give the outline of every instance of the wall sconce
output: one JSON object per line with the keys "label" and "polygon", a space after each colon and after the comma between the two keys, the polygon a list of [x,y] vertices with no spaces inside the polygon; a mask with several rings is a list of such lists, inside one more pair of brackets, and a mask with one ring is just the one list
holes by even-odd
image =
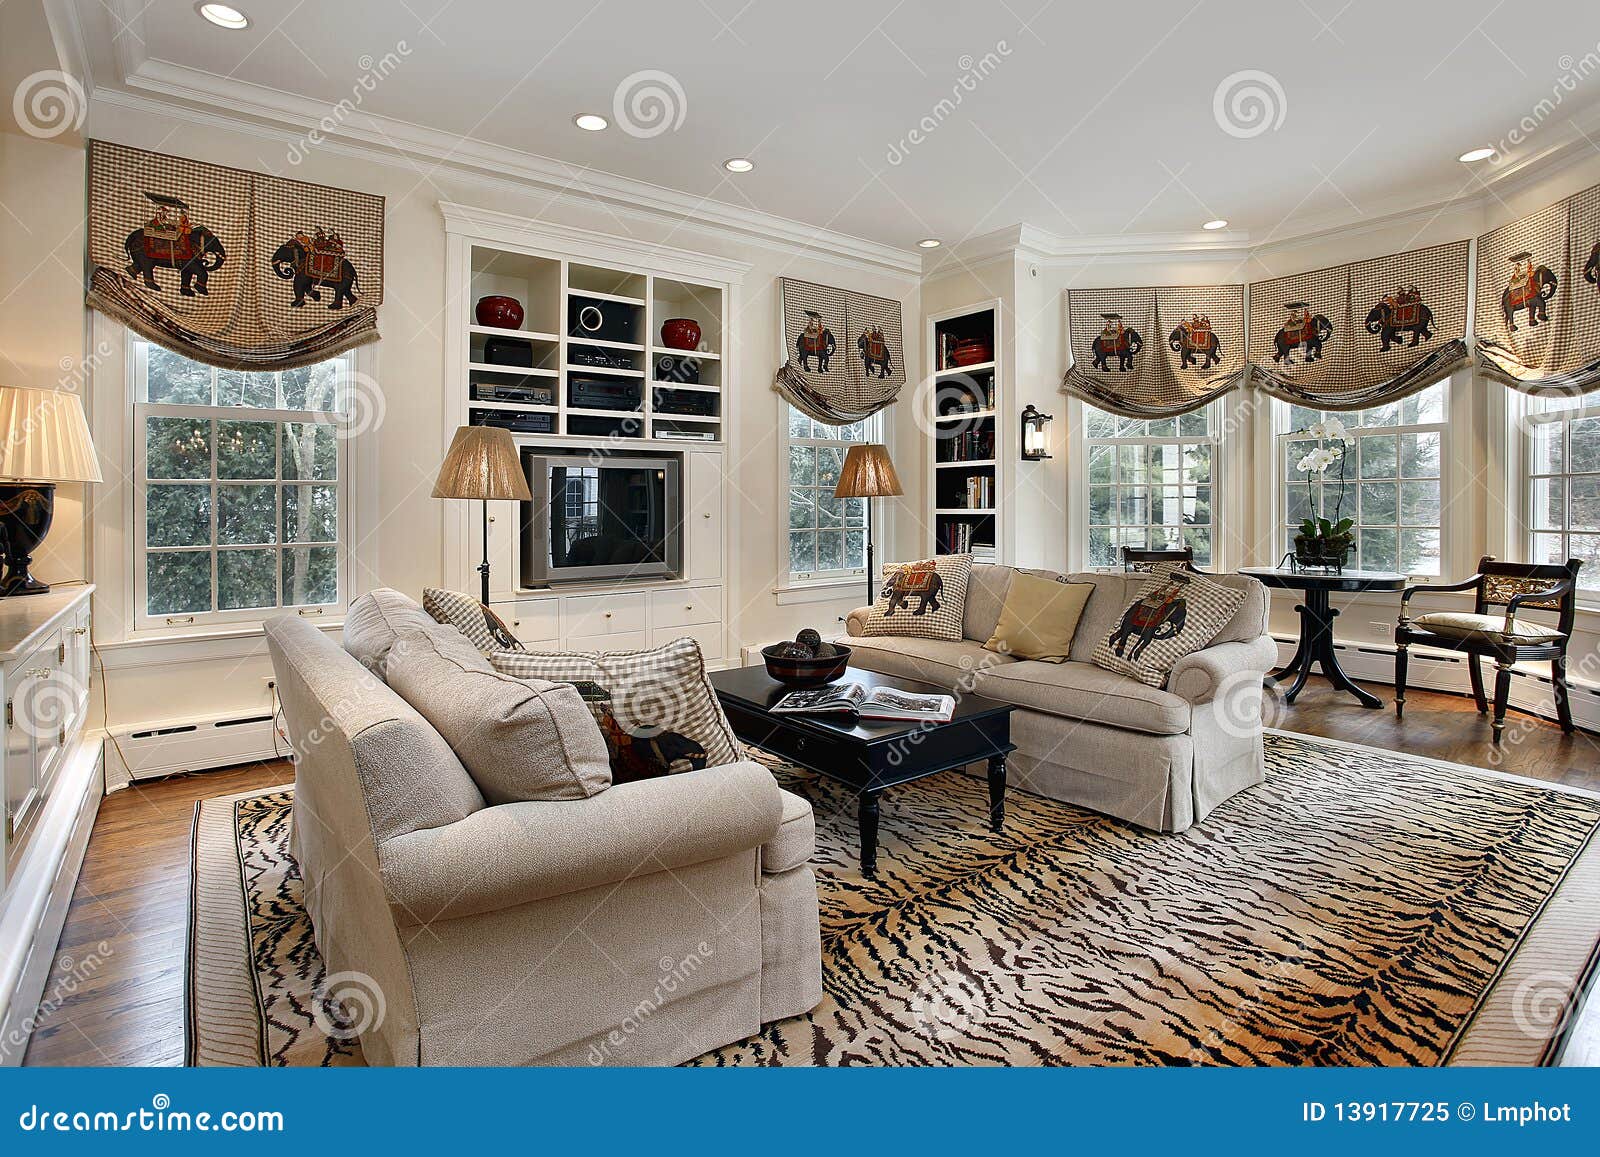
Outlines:
{"label": "wall sconce", "polygon": [[1048,452],[1048,427],[1054,416],[1039,412],[1032,404],[1028,404],[1021,413],[1021,456],[1024,461],[1048,460],[1051,456]]}

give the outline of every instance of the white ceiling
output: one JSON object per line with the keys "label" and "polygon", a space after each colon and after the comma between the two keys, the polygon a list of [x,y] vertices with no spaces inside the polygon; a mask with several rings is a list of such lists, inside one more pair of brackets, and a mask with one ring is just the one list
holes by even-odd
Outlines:
{"label": "white ceiling", "polygon": [[[1496,166],[1463,167],[1454,157],[1471,146],[1504,141],[1526,116],[1539,124],[1506,158],[1512,163],[1600,132],[1600,5],[1591,0],[1547,0],[1536,7],[1499,0],[1283,0],[1273,3],[1214,0],[1166,5],[886,0],[697,0],[609,0],[530,4],[525,0],[235,0],[253,25],[230,33],[200,21],[190,0],[77,0],[98,84],[112,37],[122,35],[122,60],[161,61],[332,104],[358,93],[362,112],[553,158],[901,247],[931,234],[952,242],[1021,221],[1063,236],[1187,232],[1218,216],[1255,239],[1371,216],[1472,191]],[[644,70],[663,72],[681,122],[653,136],[580,132],[570,120],[580,110],[614,115],[614,93],[624,79]],[[1281,124],[1249,137],[1220,127],[1212,106],[1220,82],[1240,70],[1262,70],[1281,90]],[[358,86],[369,63],[390,54],[397,64],[367,92]],[[755,173],[731,178],[719,162],[737,154],[755,159]],[[1565,92],[1560,81],[1587,66],[1591,72]],[[918,124],[934,125],[920,144],[909,143]]]}

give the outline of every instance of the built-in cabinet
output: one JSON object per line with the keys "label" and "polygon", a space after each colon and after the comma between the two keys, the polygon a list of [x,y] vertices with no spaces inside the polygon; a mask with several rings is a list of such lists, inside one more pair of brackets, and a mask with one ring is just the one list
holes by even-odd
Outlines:
{"label": "built-in cabinet", "polygon": [[931,411],[923,418],[932,433],[927,525],[932,529],[931,549],[938,554],[970,553],[989,562],[1001,557],[999,512],[1009,477],[1007,454],[1016,453],[1008,424],[1002,417],[1007,407],[1000,355],[999,302],[993,302],[940,314],[930,319],[928,360],[932,388],[924,392]]}

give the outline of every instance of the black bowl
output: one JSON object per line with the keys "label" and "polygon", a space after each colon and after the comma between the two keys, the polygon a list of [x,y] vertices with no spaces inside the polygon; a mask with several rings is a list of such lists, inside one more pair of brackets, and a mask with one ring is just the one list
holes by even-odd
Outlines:
{"label": "black bowl", "polygon": [[850,655],[850,648],[835,643],[837,654],[831,657],[813,658],[784,657],[776,653],[778,648],[788,644],[774,644],[763,648],[762,652],[767,671],[772,678],[787,685],[799,688],[819,686],[833,681],[844,675]]}

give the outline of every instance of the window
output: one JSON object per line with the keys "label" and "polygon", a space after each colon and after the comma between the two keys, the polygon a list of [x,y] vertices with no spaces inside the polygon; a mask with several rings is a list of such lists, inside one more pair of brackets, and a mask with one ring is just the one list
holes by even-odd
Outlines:
{"label": "window", "polygon": [[1174,549],[1192,546],[1197,566],[1213,564],[1215,491],[1214,474],[1220,427],[1216,404],[1178,417],[1148,420],[1128,419],[1084,405],[1087,475],[1087,558],[1089,567],[1121,567],[1123,547]]}
{"label": "window", "polygon": [[866,499],[836,499],[832,493],[838,482],[845,454],[852,444],[877,440],[877,416],[846,426],[825,426],[786,404],[787,420],[788,561],[789,581],[794,582],[864,574],[866,564],[865,553]]}
{"label": "window", "polygon": [[[1443,381],[1401,401],[1354,412],[1333,412],[1275,403],[1281,425],[1278,437],[1280,478],[1285,483],[1279,508],[1283,516],[1280,552],[1291,550],[1300,522],[1310,514],[1312,493],[1327,518],[1348,517],[1354,519],[1354,567],[1432,577],[1441,573],[1442,467],[1449,383]],[[1320,442],[1295,434],[1330,416],[1343,422],[1353,440],[1340,463],[1318,479],[1297,469],[1298,462]],[[1341,466],[1344,472],[1343,502],[1339,502]]]}
{"label": "window", "polygon": [[256,620],[276,608],[334,608],[343,602],[342,549],[345,515],[346,439],[342,436],[352,368],[349,358],[335,358],[310,367],[277,373],[216,370],[146,342],[136,342],[133,353],[136,502],[135,622],[141,627],[162,628]]}
{"label": "window", "polygon": [[1560,564],[1573,557],[1583,561],[1578,584],[1586,591],[1600,591],[1600,397],[1592,395],[1575,398],[1530,398],[1527,420],[1527,557],[1534,562]]}

